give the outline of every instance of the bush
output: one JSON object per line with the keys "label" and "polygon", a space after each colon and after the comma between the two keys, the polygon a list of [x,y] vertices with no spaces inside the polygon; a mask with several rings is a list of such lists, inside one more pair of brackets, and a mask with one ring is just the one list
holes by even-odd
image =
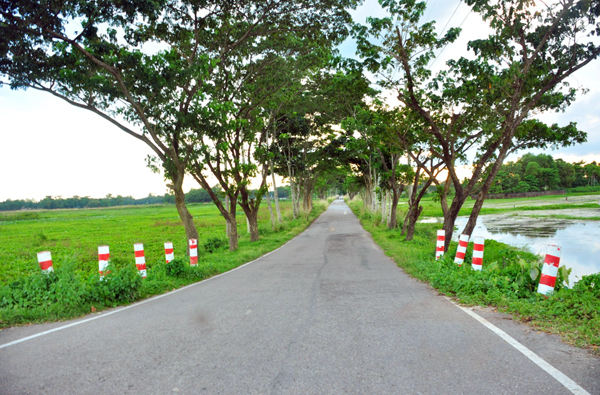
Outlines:
{"label": "bush", "polygon": [[216,251],[222,247],[228,244],[229,243],[225,240],[217,237],[212,237],[214,238],[210,238],[204,243],[204,247],[207,252],[212,253]]}
{"label": "bush", "polygon": [[85,285],[76,274],[74,270],[75,265],[73,260],[68,260],[55,271],[47,273],[40,272],[12,283],[8,286],[0,287],[0,308],[16,308],[45,307],[58,303],[66,307],[71,307],[76,306],[86,299],[86,289]]}
{"label": "bush", "polygon": [[168,276],[177,277],[185,277],[186,270],[189,266],[187,262],[182,258],[176,258],[167,264],[165,269]]}
{"label": "bush", "polygon": [[104,303],[108,302],[117,303],[131,302],[139,299],[140,292],[143,280],[136,267],[132,265],[128,265],[118,268],[114,268],[110,263],[107,270],[111,271],[101,281],[96,274],[90,277],[91,291],[93,301]]}

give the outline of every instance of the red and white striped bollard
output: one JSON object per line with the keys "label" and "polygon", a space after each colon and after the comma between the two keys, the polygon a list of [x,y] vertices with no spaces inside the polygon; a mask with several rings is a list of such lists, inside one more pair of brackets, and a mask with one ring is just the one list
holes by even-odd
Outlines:
{"label": "red and white striped bollard", "polygon": [[484,244],[485,240],[484,237],[478,236],[474,236],[474,242],[472,260],[472,266],[473,270],[477,270],[478,271],[482,270],[483,257],[484,249]]}
{"label": "red and white striped bollard", "polygon": [[174,258],[174,254],[173,243],[171,242],[166,242],[164,243],[166,262],[167,264],[171,262]]}
{"label": "red and white striped bollard", "polygon": [[198,263],[198,240],[196,239],[189,239],[189,245],[190,265],[195,267]]}
{"label": "red and white striped bollard", "polygon": [[437,231],[436,253],[436,260],[440,259],[444,254],[445,236],[445,230],[442,229]]}
{"label": "red and white striped bollard", "polygon": [[134,245],[134,250],[135,254],[136,266],[142,278],[146,278],[147,276],[146,265],[144,251],[143,243],[137,243],[135,244]]}
{"label": "red and white striped bollard", "polygon": [[106,270],[110,256],[109,250],[109,246],[105,245],[103,246],[99,246],[98,249],[99,272],[99,274],[101,280],[110,272],[106,271]]}
{"label": "red and white striped bollard", "polygon": [[461,234],[459,238],[459,243],[456,254],[454,262],[461,266],[464,261],[465,256],[469,240],[469,235]]}
{"label": "red and white striped bollard", "polygon": [[50,251],[43,251],[37,253],[38,262],[43,273],[48,273],[53,271],[53,265]]}
{"label": "red and white striped bollard", "polygon": [[554,245],[549,245],[549,251],[545,257],[545,261],[543,265],[542,272],[539,283],[537,292],[546,295],[549,293],[554,291],[559,266],[561,251],[561,247]]}

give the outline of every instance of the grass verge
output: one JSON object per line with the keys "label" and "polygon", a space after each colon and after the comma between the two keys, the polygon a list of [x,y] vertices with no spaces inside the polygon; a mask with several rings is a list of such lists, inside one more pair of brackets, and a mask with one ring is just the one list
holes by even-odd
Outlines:
{"label": "grass verge", "polygon": [[600,273],[584,277],[571,288],[565,287],[563,281],[569,276],[566,269],[559,270],[556,291],[546,298],[536,292],[542,263],[541,257],[492,240],[486,240],[483,271],[471,270],[472,243],[467,251],[465,262],[460,267],[453,262],[457,245],[453,242],[444,258],[436,261],[434,257],[436,234],[439,224],[418,224],[413,241],[407,242],[398,230],[389,230],[380,223],[380,216],[365,212],[360,201],[350,201],[349,205],[378,245],[408,274],[430,285],[442,293],[455,298],[460,303],[471,305],[491,306],[511,314],[516,319],[548,333],[558,334],[568,343],[591,350],[595,355],[600,355]]}
{"label": "grass verge", "polygon": [[[268,210],[262,207],[259,216],[260,241],[252,243],[246,234],[244,216],[239,225],[239,250],[229,253],[224,235],[225,224],[213,206],[190,207],[195,215],[200,236],[198,266],[190,267],[188,257],[181,257],[185,248],[185,233],[182,225],[172,217],[177,215],[173,206],[146,208],[113,209],[88,211],[68,210],[57,213],[43,212],[38,216],[3,224],[4,228],[0,230],[0,243],[3,247],[0,275],[0,327],[69,319],[108,308],[124,305],[178,288],[227,271],[253,260],[279,247],[305,229],[327,208],[326,202],[315,202],[312,212],[297,219],[291,219],[291,204],[282,201],[284,223],[272,231]],[[98,276],[97,246],[105,243],[111,246],[110,274],[102,282]],[[136,240],[144,241],[146,254],[147,278],[141,279],[134,264],[132,243]],[[53,256],[55,271],[47,275],[41,273],[35,259],[36,251],[43,249],[58,251]],[[164,260],[163,242],[176,240],[176,259],[167,265]],[[11,255],[11,251],[24,251],[20,254]]]}

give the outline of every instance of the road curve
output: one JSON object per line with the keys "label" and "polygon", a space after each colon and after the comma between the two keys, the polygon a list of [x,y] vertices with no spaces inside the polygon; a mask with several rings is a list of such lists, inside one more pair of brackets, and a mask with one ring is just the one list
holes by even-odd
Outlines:
{"label": "road curve", "polygon": [[[375,244],[343,201],[336,201],[303,233],[278,250],[240,269],[115,313],[109,311],[93,317],[99,318],[33,338],[0,349],[0,394],[429,394],[567,394],[571,392],[512,346],[426,285],[407,276]],[[600,393],[600,363],[581,351],[561,344],[551,337],[531,331],[494,313],[481,311],[481,315],[500,326],[574,380],[590,393]],[[0,331],[0,345],[68,324],[56,323]]]}

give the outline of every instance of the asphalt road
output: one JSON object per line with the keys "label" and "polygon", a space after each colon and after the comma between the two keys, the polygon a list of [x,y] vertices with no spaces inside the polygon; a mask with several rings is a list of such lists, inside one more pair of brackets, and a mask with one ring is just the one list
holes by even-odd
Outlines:
{"label": "asphalt road", "polygon": [[[570,394],[569,390],[503,339],[428,286],[412,279],[394,264],[375,244],[343,202],[337,200],[308,230],[277,251],[235,271],[123,310],[112,310],[70,322],[5,329],[0,334],[0,394],[426,394]],[[600,360],[562,343],[552,336],[541,334],[491,311],[479,310],[478,314],[506,332],[573,380],[590,394],[600,394]],[[83,323],[7,346],[2,346],[19,339],[76,322]]]}

